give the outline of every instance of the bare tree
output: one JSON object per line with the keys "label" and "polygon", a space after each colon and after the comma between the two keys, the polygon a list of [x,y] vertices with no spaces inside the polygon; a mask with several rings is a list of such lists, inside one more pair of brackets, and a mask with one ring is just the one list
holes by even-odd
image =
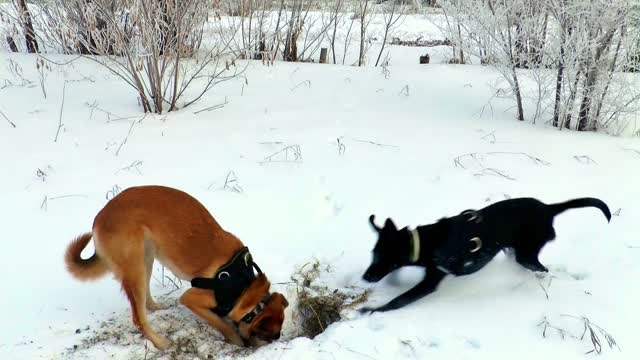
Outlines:
{"label": "bare tree", "polygon": [[389,36],[394,31],[400,20],[404,17],[405,7],[404,5],[400,5],[395,1],[391,1],[391,5],[387,4],[386,5],[383,11],[384,27],[384,33],[381,47],[376,60],[375,65],[377,67],[379,63],[380,59],[385,48],[386,43]]}
{"label": "bare tree", "polygon": [[[461,50],[461,57],[460,62],[465,63],[463,49],[467,52],[476,52],[476,55],[491,59],[489,63],[497,69],[507,81],[515,98],[517,107],[517,119],[523,122],[525,117],[521,84],[518,71],[518,60],[516,56],[515,15],[519,6],[516,0],[508,3],[495,0],[443,0],[439,3],[447,14],[455,23],[455,27],[449,24],[444,30],[449,32],[449,36]],[[484,49],[485,54],[477,53],[478,48]]]}
{"label": "bare tree", "polygon": [[344,17],[345,5],[345,0],[335,0],[335,1],[330,11],[331,20],[333,27],[329,42],[332,55],[333,64],[336,64],[336,38],[339,26],[342,26],[342,21]]}
{"label": "bare tree", "polygon": [[[573,127],[580,131],[597,129],[612,123],[623,123],[630,111],[639,107],[640,89],[635,78],[622,76],[621,72],[628,68],[635,37],[626,35],[632,27],[637,34],[638,9],[631,0],[606,0],[598,2],[579,0],[515,0],[511,1],[491,0],[440,0],[448,20],[444,28],[457,47],[480,57],[482,63],[494,66],[508,82],[517,106],[517,119],[525,120],[524,102],[527,97],[535,101],[536,110],[532,121],[543,115],[543,109],[551,108],[550,123],[560,129]],[[523,89],[523,79],[535,81],[538,93],[533,95]],[[543,69],[555,69],[555,76],[550,73]],[[543,89],[554,88],[553,94]]]}
{"label": "bare tree", "polygon": [[358,66],[363,66],[365,63],[366,48],[365,43],[367,39],[367,32],[368,26],[372,18],[370,11],[370,0],[359,0],[358,7],[358,16],[360,24],[360,40],[359,51]]}
{"label": "bare tree", "polygon": [[27,51],[30,53],[35,53],[39,51],[39,46],[36,37],[30,13],[25,0],[17,0],[17,4],[18,6],[25,37]]}

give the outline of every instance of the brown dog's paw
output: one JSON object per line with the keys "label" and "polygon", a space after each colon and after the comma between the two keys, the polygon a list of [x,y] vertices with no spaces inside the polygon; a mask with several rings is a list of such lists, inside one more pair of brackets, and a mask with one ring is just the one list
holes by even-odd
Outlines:
{"label": "brown dog's paw", "polygon": [[157,349],[161,351],[168,349],[171,344],[170,340],[163,336],[158,336],[158,337],[152,340],[152,341]]}
{"label": "brown dog's paw", "polygon": [[246,346],[248,347],[252,347],[257,348],[268,344],[270,343],[266,341],[258,338],[258,337],[253,336],[246,340]]}
{"label": "brown dog's paw", "polygon": [[241,337],[237,334],[234,334],[227,337],[227,341],[233,344],[241,347],[245,347],[247,346],[247,342]]}
{"label": "brown dog's paw", "polygon": [[149,302],[149,300],[146,305],[147,310],[150,312],[158,311],[161,310],[165,310],[169,308],[169,305],[161,304],[159,304],[153,301]]}

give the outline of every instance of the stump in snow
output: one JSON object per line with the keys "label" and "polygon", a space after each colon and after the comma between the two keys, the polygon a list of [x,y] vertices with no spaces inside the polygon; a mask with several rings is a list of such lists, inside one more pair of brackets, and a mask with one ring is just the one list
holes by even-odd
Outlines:
{"label": "stump in snow", "polygon": [[327,63],[328,52],[327,48],[321,48],[319,63]]}

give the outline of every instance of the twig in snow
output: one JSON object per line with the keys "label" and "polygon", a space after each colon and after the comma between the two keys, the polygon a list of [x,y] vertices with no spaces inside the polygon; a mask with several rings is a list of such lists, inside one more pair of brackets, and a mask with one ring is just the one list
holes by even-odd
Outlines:
{"label": "twig in snow", "polygon": [[120,151],[127,141],[132,132],[134,126],[136,122],[140,122],[146,117],[146,113],[139,121],[133,120],[126,136],[122,141],[115,153],[115,156],[118,156]]}
{"label": "twig in snow", "polygon": [[281,145],[285,143],[281,141],[267,141],[265,142],[260,142],[257,144],[266,145]]}
{"label": "twig in snow", "polygon": [[481,137],[480,139],[485,140],[487,140],[489,143],[494,144],[496,143],[496,139],[495,132],[496,132],[495,130]]}
{"label": "twig in snow", "polygon": [[388,51],[381,65],[381,72],[385,79],[389,79],[390,75],[389,64],[389,54]]}
{"label": "twig in snow", "polygon": [[49,201],[54,200],[65,198],[76,197],[80,197],[85,198],[89,197],[87,195],[79,194],[72,194],[68,195],[65,195],[53,197],[49,197],[45,195],[40,207],[41,209],[42,210],[47,211]]}
{"label": "twig in snow", "polygon": [[577,161],[584,164],[590,164],[592,163],[597,164],[597,162],[588,156],[586,155],[577,155],[573,158]]}
{"label": "twig in snow", "polygon": [[417,354],[414,347],[411,343],[411,340],[401,340],[400,343],[408,347],[411,351],[414,357],[414,358],[418,358]]}
{"label": "twig in snow", "polygon": [[71,194],[69,195],[65,195],[53,197],[49,198],[49,200],[53,200],[65,198],[76,197],[88,198],[88,196],[83,194]]}
{"label": "twig in snow", "polygon": [[[261,164],[265,163],[280,162],[289,162],[302,163],[302,156],[301,149],[299,145],[290,145],[264,158],[264,160],[260,162]],[[277,156],[284,156],[284,159],[276,160]]]}
{"label": "twig in snow", "polygon": [[460,155],[454,158],[454,163],[456,167],[466,168],[463,164],[463,158],[470,157],[477,162],[480,166],[484,168],[484,166],[481,161],[483,155],[515,155],[524,156],[533,161],[534,163],[539,164],[546,166],[550,166],[550,163],[542,159],[528,154],[523,152],[489,152],[485,153],[471,153]]}
{"label": "twig in snow", "polygon": [[38,168],[36,172],[36,177],[44,182],[46,179],[48,175],[47,173],[39,168]]}
{"label": "twig in snow", "polygon": [[463,164],[463,163],[462,159],[466,157],[470,157],[480,164],[482,166],[481,162],[478,157],[478,153],[470,153],[466,154],[460,155],[454,158],[454,165],[455,167],[459,167],[466,170],[467,169]]}
{"label": "twig in snow", "polygon": [[299,65],[298,67],[295,68],[290,75],[290,78],[293,78],[293,74],[294,76],[300,69]]}
{"label": "twig in snow", "polygon": [[495,92],[489,99],[482,107],[478,113],[478,118],[482,118],[483,115],[486,107],[489,106],[491,113],[491,119],[495,118],[494,117],[494,111],[492,103],[493,100],[497,95]]}
{"label": "twig in snow", "polygon": [[400,92],[399,95],[404,95],[402,96],[408,97],[410,94],[409,85],[405,85]]}
{"label": "twig in snow", "polygon": [[45,86],[45,82],[47,77],[48,77],[48,72],[46,71],[51,71],[51,66],[47,63],[42,58],[38,58],[36,62],[36,68],[39,75],[39,79],[41,90],[45,99],[47,99],[47,94]]}
{"label": "twig in snow", "polygon": [[528,158],[534,162],[534,163],[539,164],[546,166],[552,165],[550,163],[542,159],[523,152],[488,152],[485,154],[490,155],[515,155],[524,156]]}
{"label": "twig in snow", "polygon": [[583,341],[588,333],[593,349],[585,353],[589,354],[594,352],[599,354],[602,352],[603,338],[607,345],[612,349],[616,348],[621,350],[613,336],[605,330],[593,322],[585,316],[579,317],[563,314],[559,316],[575,319],[581,321],[583,325],[582,335],[578,336],[572,334],[566,330],[552,325],[545,316],[542,321],[537,325],[543,329],[542,336],[546,338],[548,329],[552,329],[557,330],[563,340],[567,337]]}
{"label": "twig in snow", "polygon": [[492,168],[483,168],[480,173],[473,174],[476,176],[495,175],[505,178],[509,180],[515,181],[516,179],[511,177],[502,171],[498,169]]}
{"label": "twig in snow", "polygon": [[95,101],[92,103],[85,102],[85,105],[91,109],[89,119],[93,118],[94,111],[98,111],[104,113],[107,117],[107,123],[113,122],[121,120],[126,120],[131,119],[136,117],[137,116],[132,116],[124,117],[120,116],[108,111],[103,109],[98,106],[98,103],[99,102]]}
{"label": "twig in snow", "polygon": [[553,278],[551,275],[549,278],[548,284],[546,284],[546,286],[542,283],[542,279],[538,279],[538,283],[540,287],[543,291],[547,300],[549,300],[549,295],[548,291],[552,283]]}
{"label": "twig in snow", "polygon": [[[237,177],[234,171],[232,170],[231,170],[227,173],[224,184],[222,187],[223,190],[239,193],[243,193],[243,189],[240,185]],[[214,184],[215,183],[211,183],[207,188],[209,190],[211,189]]]}
{"label": "twig in snow", "polygon": [[289,90],[292,92],[302,85],[306,85],[307,88],[310,88],[311,86],[311,82],[310,80],[307,80],[303,81],[292,88]]}
{"label": "twig in snow", "polygon": [[63,112],[65,99],[66,87],[66,81],[64,81],[63,86],[62,96],[62,100],[59,115],[59,122],[54,140],[54,142],[57,142],[60,130],[63,126],[62,119]]}
{"label": "twig in snow", "polygon": [[586,353],[587,354],[594,352],[600,354],[602,351],[602,342],[599,336],[602,336],[606,341],[608,346],[612,349],[615,347],[621,350],[619,346],[613,336],[605,330],[593,322],[588,318],[584,316],[582,317],[578,317],[564,314],[560,316],[562,316],[577,319],[582,321],[584,327],[583,332],[579,339],[583,340],[587,332],[594,348]]}
{"label": "twig in snow", "polygon": [[[21,87],[25,87],[31,88],[35,86],[34,82],[24,77],[22,67],[18,63],[11,59],[9,59],[8,69],[13,77],[17,78],[22,82],[17,86]],[[5,85],[10,84],[10,86],[16,86],[9,80],[5,80]]]}
{"label": "twig in snow", "polygon": [[107,200],[110,200],[120,193],[123,190],[116,184],[109,190],[108,190],[105,196],[106,201]]}
{"label": "twig in snow", "polygon": [[130,171],[135,170],[138,174],[142,174],[141,170],[138,168],[143,165],[143,161],[139,160],[136,160],[129,165],[120,169],[115,172],[116,174],[121,171]]}
{"label": "twig in snow", "polygon": [[353,353],[369,359],[375,360],[377,359],[367,354],[351,349],[347,347],[336,341],[334,341],[338,346],[347,350]]}
{"label": "twig in snow", "polygon": [[367,143],[378,146],[383,147],[389,147],[399,149],[399,147],[395,145],[384,144],[368,140],[353,138],[354,141],[360,142]]}
{"label": "twig in snow", "polygon": [[346,151],[346,146],[341,142],[341,138],[343,137],[339,137],[336,139],[338,146],[338,154],[343,156]]}
{"label": "twig in snow", "polygon": [[[181,288],[182,286],[182,281],[176,277],[175,280],[170,277],[166,275],[165,274],[165,278],[169,280],[174,286],[176,290]],[[177,284],[176,282],[177,280]]]}
{"label": "twig in snow", "polygon": [[209,111],[216,110],[222,108],[227,104],[228,104],[227,98],[225,95],[225,101],[222,103],[214,105],[210,107],[205,108],[194,112],[193,114],[198,114],[205,111]]}
{"label": "twig in snow", "polygon": [[[504,178],[510,180],[515,181],[516,179],[508,175],[501,170],[494,168],[490,168],[485,166],[482,161],[481,155],[477,153],[467,153],[469,154],[458,155],[454,160],[454,166],[459,167],[466,170],[467,168],[463,163],[463,158],[469,157],[475,161],[480,168],[480,172],[473,175],[475,176],[496,175]],[[514,153],[508,153],[494,152],[492,153],[485,153],[485,155],[498,154],[516,154]],[[527,154],[521,153],[525,156]],[[539,160],[541,159],[533,158]]]}
{"label": "twig in snow", "polygon": [[640,150],[629,148],[624,148],[621,150],[633,152],[637,154],[638,155],[640,155]]}
{"label": "twig in snow", "polygon": [[560,335],[563,340],[564,340],[567,335],[568,335],[566,330],[553,326],[548,320],[546,316],[543,319],[537,326],[543,328],[542,334],[543,338],[546,338],[548,329],[553,329],[557,331]]}
{"label": "twig in snow", "polygon": [[7,122],[14,128],[16,128],[15,122],[14,124],[0,109],[0,116],[1,114],[3,118],[6,119]]}

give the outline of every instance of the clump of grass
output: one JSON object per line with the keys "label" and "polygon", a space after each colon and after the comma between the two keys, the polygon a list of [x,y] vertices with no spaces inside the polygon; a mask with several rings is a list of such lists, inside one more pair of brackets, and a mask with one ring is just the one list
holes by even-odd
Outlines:
{"label": "clump of grass", "polygon": [[292,279],[296,287],[298,297],[294,312],[294,316],[298,321],[300,327],[298,336],[304,336],[312,339],[324,331],[330,325],[343,319],[342,311],[351,309],[360,304],[366,302],[370,294],[369,290],[359,290],[349,289],[346,291],[339,289],[331,289],[325,286],[316,285],[314,283],[323,271],[327,272],[331,269],[328,265],[322,266],[318,260],[313,261],[304,265],[293,274]]}
{"label": "clump of grass", "polygon": [[570,315],[562,314],[561,317],[569,318],[581,322],[582,328],[582,332],[579,336],[565,329],[550,323],[546,316],[543,319],[537,326],[543,329],[542,334],[543,338],[548,337],[547,330],[550,329],[556,330],[563,340],[567,338],[583,341],[588,338],[593,348],[585,353],[586,354],[596,353],[600,355],[603,351],[603,344],[605,344],[611,349],[620,348],[613,336],[607,331],[593,322],[585,316],[578,317]]}

